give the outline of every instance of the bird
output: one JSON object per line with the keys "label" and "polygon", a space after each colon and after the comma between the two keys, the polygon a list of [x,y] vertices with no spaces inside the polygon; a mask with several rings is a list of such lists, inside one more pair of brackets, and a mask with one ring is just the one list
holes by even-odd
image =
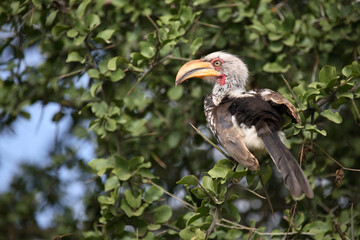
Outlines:
{"label": "bird", "polygon": [[301,123],[299,113],[291,102],[280,94],[269,89],[258,89],[246,90],[249,74],[247,66],[239,57],[223,51],[219,51],[208,54],[200,59],[188,61],[179,69],[175,81],[175,87],[192,78],[199,78],[213,84],[212,93],[206,96],[204,100],[204,110],[208,126],[216,139],[236,164],[240,164],[252,171],[260,170],[258,158],[268,153],[275,164],[292,196],[299,198],[303,193],[309,198],[313,198],[314,193],[298,162],[284,143],[285,135],[281,130],[283,121],[282,114],[288,115],[294,123]]}

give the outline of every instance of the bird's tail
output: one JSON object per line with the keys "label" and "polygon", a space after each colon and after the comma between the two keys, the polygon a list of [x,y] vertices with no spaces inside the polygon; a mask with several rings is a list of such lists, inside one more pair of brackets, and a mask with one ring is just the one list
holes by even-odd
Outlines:
{"label": "bird's tail", "polygon": [[290,151],[283,143],[277,133],[273,132],[269,130],[262,134],[260,132],[259,136],[263,141],[265,146],[271,157],[275,163],[285,182],[285,184],[290,191],[291,194],[295,197],[299,197],[303,192],[309,198],[313,198],[314,194],[312,189],[301,168],[294,157]]}

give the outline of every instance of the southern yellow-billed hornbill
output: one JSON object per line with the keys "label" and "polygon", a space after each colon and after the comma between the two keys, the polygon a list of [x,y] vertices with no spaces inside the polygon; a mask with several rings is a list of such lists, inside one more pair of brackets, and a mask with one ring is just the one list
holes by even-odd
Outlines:
{"label": "southern yellow-billed hornbill", "polygon": [[212,93],[205,98],[204,105],[205,114],[208,124],[212,132],[218,141],[226,150],[231,158],[236,162],[254,171],[259,169],[259,165],[258,161],[254,155],[258,156],[264,153],[268,152],[279,170],[288,188],[293,196],[298,197],[303,193],[311,199],[314,195],[312,190],[298,163],[289,150],[282,142],[285,138],[284,134],[280,129],[282,121],[282,114],[286,114],[296,122],[300,122],[300,118],[298,113],[294,106],[288,100],[278,93],[268,89],[253,90],[247,91],[245,90],[248,78],[248,71],[247,67],[242,60],[235,56],[224,52],[214,52],[198,60],[191,61],[182,66],[176,77],[176,86],[190,78],[201,78],[214,84]]}

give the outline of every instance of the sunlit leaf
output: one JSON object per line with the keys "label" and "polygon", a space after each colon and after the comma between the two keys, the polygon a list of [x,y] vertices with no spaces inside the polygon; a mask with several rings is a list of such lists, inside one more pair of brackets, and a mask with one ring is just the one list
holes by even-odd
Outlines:
{"label": "sunlit leaf", "polygon": [[171,218],[172,214],[172,210],[169,206],[165,205],[163,205],[154,209],[154,213],[153,218],[155,223],[162,223],[166,222]]}
{"label": "sunlit leaf", "polygon": [[189,175],[182,178],[182,179],[176,182],[178,184],[191,185],[195,186],[199,184],[198,183],[196,176],[192,175]]}
{"label": "sunlit leaf", "polygon": [[321,115],[322,116],[328,119],[333,122],[338,124],[342,122],[343,120],[341,116],[338,112],[334,112],[329,109],[327,109],[325,110],[320,113]]}

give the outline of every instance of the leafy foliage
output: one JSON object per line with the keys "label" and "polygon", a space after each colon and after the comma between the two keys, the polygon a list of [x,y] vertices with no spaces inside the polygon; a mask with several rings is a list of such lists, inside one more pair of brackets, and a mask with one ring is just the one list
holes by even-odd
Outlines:
{"label": "leafy foliage", "polygon": [[[305,239],[354,239],[360,236],[359,199],[359,150],[360,136],[358,127],[360,88],[359,42],[360,36],[360,3],[356,1],[273,1],[265,0],[220,2],[207,0],[181,1],[174,0],[158,1],[103,0],[69,1],[32,0],[28,1],[4,1],[0,7],[0,21],[4,33],[1,37],[1,68],[3,72],[0,83],[1,128],[4,132],[20,117],[30,118],[24,107],[40,102],[44,105],[55,103],[61,107],[52,120],[59,123],[65,115],[70,115],[73,120],[69,133],[78,138],[96,141],[96,158],[87,163],[76,157],[76,150],[69,146],[51,153],[51,161],[45,169],[24,169],[23,174],[15,179],[10,191],[1,195],[3,209],[0,230],[14,239],[26,236],[35,238],[60,236],[71,233],[86,239],[243,239],[282,239],[285,235]],[[251,74],[249,87],[264,87],[277,90],[297,106],[303,119],[301,124],[287,124],[285,131],[294,153],[298,152],[300,162],[315,192],[314,199],[292,199],[276,174],[273,174],[267,158],[263,159],[260,172],[253,173],[224,159],[216,161],[211,146],[193,131],[188,121],[206,132],[202,104],[202,100],[211,87],[196,80],[175,89],[173,81],[182,62],[221,49],[240,55],[248,64]],[[35,212],[42,208],[35,203],[36,191],[43,192],[55,185],[39,184],[34,176],[45,173],[44,179],[60,184],[56,174],[49,174],[61,168],[79,168],[84,178],[91,179],[89,172],[96,176],[85,202],[87,219],[82,226],[73,221],[71,209],[64,210],[64,222],[56,224],[56,232],[49,228],[34,234],[26,228],[28,222],[36,226]],[[44,60],[39,65],[26,61],[30,49],[37,49]],[[261,185],[262,180],[266,185],[275,213],[274,218]],[[59,203],[62,195],[58,192],[45,198],[44,202]],[[13,226],[25,234],[18,234],[7,226]],[[13,185],[24,181],[24,186]]]}

